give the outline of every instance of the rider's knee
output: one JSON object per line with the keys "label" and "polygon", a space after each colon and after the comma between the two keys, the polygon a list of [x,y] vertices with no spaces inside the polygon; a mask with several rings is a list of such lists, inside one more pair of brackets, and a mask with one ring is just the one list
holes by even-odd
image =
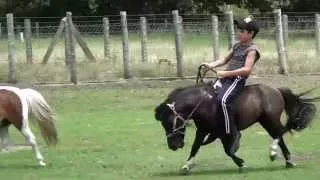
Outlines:
{"label": "rider's knee", "polygon": [[220,101],[218,98],[217,102],[219,105],[224,106],[229,106],[229,105],[224,99],[220,99]]}

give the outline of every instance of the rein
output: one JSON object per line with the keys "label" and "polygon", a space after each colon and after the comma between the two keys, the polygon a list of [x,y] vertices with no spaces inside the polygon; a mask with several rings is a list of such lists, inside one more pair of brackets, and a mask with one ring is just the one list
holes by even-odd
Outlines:
{"label": "rein", "polygon": [[[175,116],[173,122],[173,124],[172,133],[167,134],[167,138],[169,138],[174,135],[178,133],[184,135],[184,132],[181,131],[181,129],[185,128],[186,125],[191,118],[195,111],[198,109],[204,98],[201,95],[201,98],[197,104],[192,110],[189,114],[186,119],[179,114],[175,109],[175,102],[166,105],[173,111],[173,112]],[[198,68],[197,76],[196,80],[196,84],[199,85],[199,83],[204,83],[204,81],[203,79],[208,71],[211,71],[217,74],[217,71],[205,64],[201,64]],[[177,127],[176,128],[177,120],[181,120],[183,123],[181,126]],[[218,80],[219,79],[216,79],[213,84],[215,84]]]}
{"label": "rein", "polygon": [[217,77],[217,71],[214,69],[205,64],[201,64],[198,68],[197,76],[196,81],[197,86],[200,83],[204,84],[204,80],[203,80],[206,75],[207,72],[210,71],[214,72]]}
{"label": "rein", "polygon": [[[195,111],[198,109],[204,98],[201,95],[201,98],[197,104],[192,110],[189,114],[186,119],[179,114],[175,109],[175,102],[174,102],[171,104],[167,104],[167,105],[173,112],[175,116],[173,122],[173,124],[172,133],[167,134],[167,138],[169,138],[175,134],[184,134],[184,132],[180,131],[181,129],[185,128],[186,125],[191,118]],[[176,128],[177,120],[180,120],[184,123],[181,126],[177,127]]]}

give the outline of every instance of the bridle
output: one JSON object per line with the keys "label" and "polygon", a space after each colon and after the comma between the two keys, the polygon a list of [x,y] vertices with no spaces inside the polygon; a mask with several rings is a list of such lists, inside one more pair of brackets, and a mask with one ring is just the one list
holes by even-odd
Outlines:
{"label": "bridle", "polygon": [[[185,133],[181,130],[184,129],[186,125],[191,118],[195,111],[198,109],[204,98],[201,95],[201,98],[197,104],[192,110],[187,117],[188,118],[184,118],[181,114],[176,111],[175,106],[175,102],[166,105],[171,109],[174,114],[174,116],[172,132],[166,135],[167,137],[168,138],[169,138],[176,134],[180,134],[184,135]],[[208,71],[211,71],[217,74],[217,71],[205,64],[203,64],[198,67],[198,71],[197,75],[196,82],[197,85],[201,83],[203,84],[204,83],[203,79]],[[175,127],[177,126],[177,121],[179,120],[183,122],[179,127]],[[217,81],[216,79],[214,83]]]}
{"label": "bridle", "polygon": [[[198,109],[204,98],[201,95],[201,98],[197,104],[192,110],[187,117],[188,118],[184,118],[181,114],[176,111],[175,106],[175,102],[166,105],[171,109],[174,114],[173,124],[172,131],[172,132],[166,135],[167,137],[168,138],[169,138],[176,134],[180,134],[184,135],[185,133],[182,131],[181,130],[185,128],[186,125],[191,118],[195,111]],[[181,126],[176,127],[177,125],[177,121],[179,120],[183,122]]]}
{"label": "bridle", "polygon": [[[216,74],[215,75],[217,78],[217,71],[214,69],[205,64],[201,64],[198,68],[197,77],[196,79],[196,83],[197,85],[201,84],[199,83],[204,84],[204,80],[203,80],[206,75],[207,72],[211,71]],[[218,77],[216,80],[217,82]]]}

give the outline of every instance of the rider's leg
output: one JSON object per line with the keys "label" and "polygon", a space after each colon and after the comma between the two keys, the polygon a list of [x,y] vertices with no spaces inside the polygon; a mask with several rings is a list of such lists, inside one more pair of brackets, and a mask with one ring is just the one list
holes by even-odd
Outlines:
{"label": "rider's leg", "polygon": [[217,98],[218,102],[220,105],[223,113],[225,130],[226,135],[231,144],[230,151],[234,152],[238,149],[239,145],[240,133],[236,125],[234,114],[232,108],[232,103],[233,101],[241,91],[245,84],[245,80],[239,77],[235,78],[227,79],[224,80],[221,88],[219,89]]}

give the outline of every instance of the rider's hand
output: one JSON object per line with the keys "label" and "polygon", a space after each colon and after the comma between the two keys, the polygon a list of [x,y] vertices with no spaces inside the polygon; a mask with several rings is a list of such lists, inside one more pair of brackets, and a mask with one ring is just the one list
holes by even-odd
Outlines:
{"label": "rider's hand", "polygon": [[204,65],[208,67],[211,67],[211,63],[203,63],[200,65]]}
{"label": "rider's hand", "polygon": [[213,68],[213,67],[212,63],[202,63],[202,65],[206,66],[203,68],[207,71]]}

